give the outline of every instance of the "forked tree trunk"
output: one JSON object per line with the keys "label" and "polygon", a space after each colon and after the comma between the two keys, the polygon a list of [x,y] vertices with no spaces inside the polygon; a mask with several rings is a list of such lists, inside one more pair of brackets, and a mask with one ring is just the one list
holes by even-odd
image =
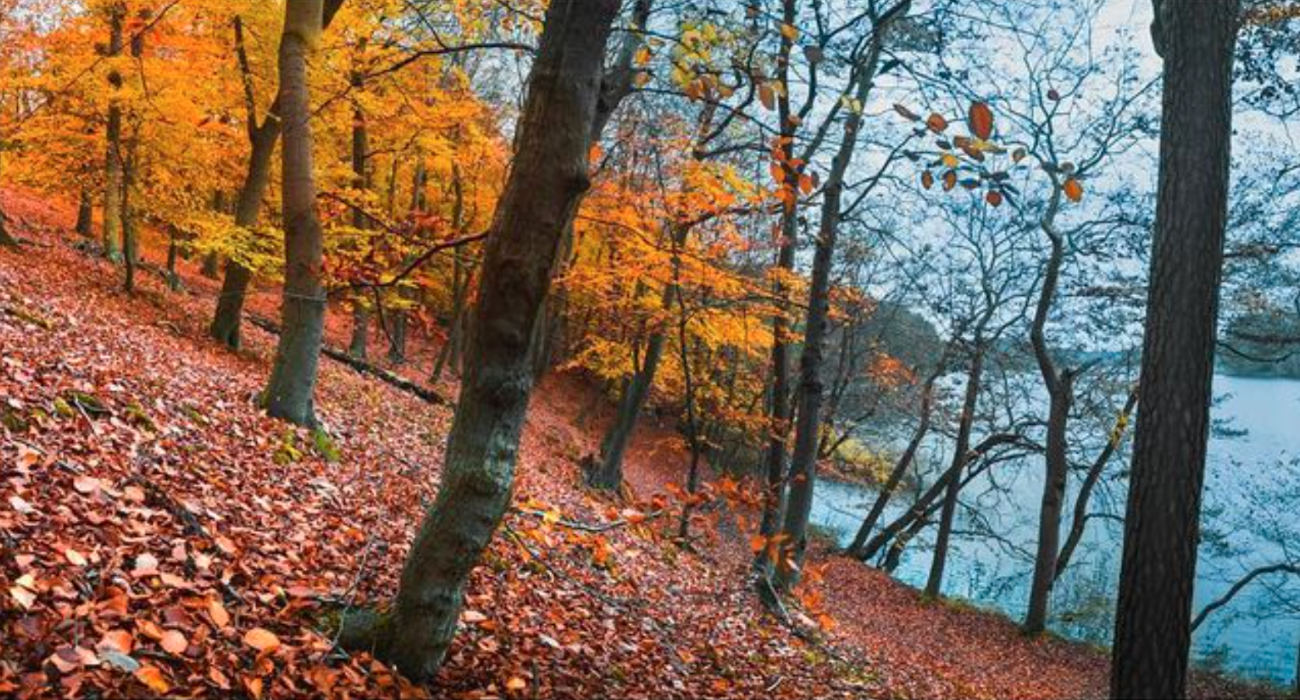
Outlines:
{"label": "forked tree trunk", "polygon": [[[124,169],[121,138],[122,110],[115,93],[122,88],[123,80],[120,72],[115,69],[109,72],[110,99],[106,128],[106,149],[102,241],[104,256],[115,261],[119,259],[119,241],[123,233],[123,215],[122,206]],[[123,26],[126,10],[124,3],[117,2],[109,8],[110,36],[107,56],[112,57],[119,56],[123,49]]]}
{"label": "forked tree trunk", "polygon": [[419,530],[402,573],[396,602],[379,649],[408,677],[425,680],[436,674],[455,631],[468,576],[488,544],[510,501],[518,443],[533,381],[528,347],[549,282],[560,240],[588,183],[587,156],[605,46],[619,3],[615,0],[553,0],[546,11],[545,26],[529,80],[528,95],[519,123],[516,154],[487,239],[465,373],[437,497]]}
{"label": "forked tree trunk", "polygon": [[[235,226],[250,229],[257,225],[260,211],[271,173],[271,160],[282,129],[281,101],[278,94],[261,124],[257,121],[252,79],[243,37],[242,22],[237,16],[235,22],[236,52],[243,79],[247,117],[246,126],[250,144],[250,154],[247,172],[236,201]],[[242,311],[253,272],[233,258],[228,261],[218,302],[209,330],[211,337],[233,349],[240,348]],[[344,0],[324,0],[322,29],[329,26]]]}
{"label": "forked tree trunk", "polygon": [[1164,60],[1163,96],[1156,224],[1153,239],[1135,441],[1129,489],[1112,658],[1111,690],[1113,697],[1182,697],[1185,692],[1190,636],[1189,625],[1199,532],[1200,502],[1206,454],[1229,179],[1234,44],[1239,20],[1239,1],[1190,2],[1165,0],[1156,2],[1154,40]]}
{"label": "forked tree trunk", "polygon": [[321,277],[323,253],[322,229],[316,213],[316,192],[313,170],[313,143],[308,87],[308,66],[322,30],[322,0],[288,0],[285,9],[285,23],[279,51],[279,82],[283,138],[282,153],[282,193],[285,228],[285,265],[281,331],[273,366],[264,397],[268,414],[301,425],[313,425],[315,421],[313,398],[322,339],[326,299]]}
{"label": "forked tree trunk", "polygon": [[[824,344],[829,316],[830,275],[834,259],[845,176],[856,151],[859,131],[863,120],[862,112],[851,110],[845,121],[843,134],[825,181],[809,295],[809,308],[806,316],[803,349],[800,359],[797,413],[788,487],[789,494],[781,530],[784,536],[775,573],[779,585],[788,591],[799,579],[807,546],[807,531],[815,489],[817,449],[822,417],[823,386],[821,380]],[[854,98],[864,105],[870,94],[884,44],[884,35],[894,19],[906,13],[911,0],[901,0],[876,22],[866,55],[854,69]]]}

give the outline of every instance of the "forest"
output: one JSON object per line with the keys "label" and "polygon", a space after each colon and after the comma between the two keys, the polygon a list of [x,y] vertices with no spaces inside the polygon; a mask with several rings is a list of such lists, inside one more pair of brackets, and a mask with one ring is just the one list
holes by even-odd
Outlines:
{"label": "forest", "polygon": [[477,698],[1283,698],[1300,691],[1300,370],[1300,1],[1282,0],[0,0],[0,697]]}

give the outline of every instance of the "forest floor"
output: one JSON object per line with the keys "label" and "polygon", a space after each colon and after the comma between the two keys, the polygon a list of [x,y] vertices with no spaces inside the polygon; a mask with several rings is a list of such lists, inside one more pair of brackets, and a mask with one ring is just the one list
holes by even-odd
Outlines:
{"label": "forest floor", "polygon": [[[577,376],[550,376],[535,393],[522,445],[514,506],[471,583],[461,629],[433,688],[414,687],[368,656],[340,651],[334,633],[341,610],[388,601],[423,508],[435,492],[450,412],[323,357],[316,406],[330,441],[265,417],[256,405],[276,338],[246,323],[244,351],[223,351],[204,331],[220,285],[182,264],[183,291],[171,292],[149,273],[134,298],[120,291],[120,270],[78,248],[69,204],[7,189],[0,201],[24,247],[0,253],[0,695],[87,697],[145,696],[571,698],[873,697],[1069,698],[1106,696],[1107,656],[1093,648],[1048,637],[1025,639],[1005,617],[945,603],[930,603],[881,572],[820,550],[813,553],[805,599],[832,624],[811,641],[764,612],[748,582],[750,546],[732,518],[705,511],[688,548],[675,541],[677,518],[662,516],[687,462],[680,437],[649,419],[639,428],[627,461],[627,491],[619,502],[583,489],[579,461],[593,450],[611,409],[594,388]],[[1258,697],[1265,689],[1198,675],[1192,688],[1199,697]],[[432,361],[432,346],[417,337],[411,359],[396,370],[422,381]],[[337,311],[328,319],[327,342],[345,346],[350,320]],[[276,294],[268,287],[250,299],[252,313],[275,319]],[[453,399],[456,386],[447,381],[437,391]],[[730,491],[730,481],[716,480],[713,491]],[[376,334],[371,355],[384,354]]]}

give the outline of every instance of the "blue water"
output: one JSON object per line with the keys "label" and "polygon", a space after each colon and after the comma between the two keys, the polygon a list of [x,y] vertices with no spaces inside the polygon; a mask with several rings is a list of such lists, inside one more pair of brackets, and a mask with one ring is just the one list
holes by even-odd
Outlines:
{"label": "blue water", "polygon": [[[1219,376],[1215,377],[1214,421],[1230,429],[1216,432],[1210,443],[1204,502],[1203,533],[1193,611],[1220,596],[1243,571],[1283,558],[1283,552],[1273,540],[1300,533],[1300,513],[1278,508],[1270,495],[1289,484],[1292,508],[1300,508],[1300,435],[1300,381]],[[1022,463],[996,467],[990,479],[976,479],[963,491],[963,501],[977,507],[983,522],[960,508],[954,530],[969,532],[982,527],[1000,537],[956,536],[946,566],[944,593],[1021,619],[1026,609],[1042,484],[1042,457],[1031,457]],[[1193,655],[1196,665],[1230,671],[1236,675],[1283,684],[1294,683],[1300,632],[1300,583],[1283,574],[1256,580],[1227,606],[1213,613],[1193,636]],[[1112,519],[1092,518],[1073,561],[1053,591],[1051,628],[1067,637],[1104,645],[1110,640],[1122,542],[1122,524]],[[812,520],[847,545],[876,497],[874,489],[822,479],[817,483]],[[933,526],[908,547],[894,576],[912,586],[923,586],[930,569]],[[1107,479],[1094,494],[1092,510],[1123,514],[1123,480]],[[937,439],[921,457],[930,465],[946,464],[948,447]],[[897,516],[914,496],[905,493],[888,508],[882,524]],[[1117,455],[1106,471],[1111,477],[1127,466],[1128,454]],[[1065,512],[1071,514],[1079,476],[1073,473]],[[1278,534],[1271,537],[1255,533],[1268,524]]]}

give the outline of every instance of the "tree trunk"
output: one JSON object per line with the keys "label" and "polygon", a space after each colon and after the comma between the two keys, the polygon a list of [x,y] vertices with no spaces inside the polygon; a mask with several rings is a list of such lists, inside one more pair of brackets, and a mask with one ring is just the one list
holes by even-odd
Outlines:
{"label": "tree trunk", "polygon": [[[250,125],[249,130],[251,148],[247,173],[237,199],[234,222],[237,227],[251,229],[257,226],[262,203],[272,170],[272,158],[281,129],[280,102],[277,98],[264,122],[260,126]],[[210,331],[213,338],[233,349],[239,348],[242,312],[248,288],[252,278],[252,271],[236,259],[232,258],[227,261],[222,287]]]}
{"label": "tree trunk", "polygon": [[81,236],[89,238],[93,235],[93,204],[89,188],[83,185],[80,190],[78,204],[78,212],[75,227],[75,231]]}
{"label": "tree trunk", "polygon": [[870,511],[864,520],[847,552],[850,557],[862,558],[866,541],[912,462],[931,425],[932,402],[934,386],[942,371],[941,368],[926,380],[922,390],[922,396],[919,414],[920,419],[911,439],[888,477]]}
{"label": "tree trunk", "polygon": [[[767,418],[769,437],[764,461],[766,476],[763,510],[759,533],[766,543],[775,535],[783,515],[787,442],[791,426],[789,321],[784,308],[772,318],[773,338],[770,359],[770,392]],[[789,306],[789,291],[785,282],[786,277],[793,274],[798,230],[798,195],[784,198],[779,228],[778,254],[776,264],[778,276],[772,291],[784,306]],[[780,121],[783,184],[788,194],[798,192],[798,173],[793,164],[795,136],[798,126],[792,118],[791,99],[788,90],[782,90],[778,97],[778,117]],[[794,42],[792,36],[782,33],[780,42],[777,63],[778,79],[782,85],[789,85],[789,63]],[[783,24],[796,27],[796,0],[782,0]],[[755,569],[766,572],[771,565],[771,548],[765,547],[755,555]]]}
{"label": "tree trunk", "polygon": [[[106,149],[102,240],[104,256],[115,261],[120,258],[119,241],[123,233],[122,203],[123,191],[123,155],[121,139],[122,111],[116,94],[124,86],[120,72],[115,69],[109,72],[110,98],[106,129]],[[109,8],[110,36],[107,56],[112,57],[119,56],[123,49],[123,26],[126,10],[124,3],[116,2]]]}
{"label": "tree trunk", "polygon": [[1054,173],[1050,173],[1053,191],[1040,225],[1050,243],[1050,251],[1030,333],[1033,350],[1043,383],[1049,396],[1043,493],[1041,500],[1037,549],[1026,616],[1022,629],[1029,635],[1039,634],[1045,629],[1051,590],[1054,582],[1060,532],[1060,523],[1068,473],[1067,448],[1067,423],[1073,399],[1073,376],[1070,370],[1058,371],[1046,342],[1045,329],[1053,303],[1064,258],[1064,238],[1055,228],[1055,219],[1061,202],[1062,190]]}
{"label": "tree trunk", "polygon": [[488,236],[461,394],[448,440],[443,478],[434,504],[427,513],[402,572],[396,602],[378,648],[409,678],[429,679],[437,672],[456,628],[467,578],[490,540],[510,500],[519,439],[533,381],[528,344],[549,284],[561,236],[575,213],[581,195],[589,186],[587,156],[605,46],[619,3],[615,0],[552,0],[546,11],[545,25],[529,81],[528,95],[517,131],[517,152]]}
{"label": "tree trunk", "polygon": [[[127,142],[125,159],[123,163],[121,202],[122,230],[122,248],[125,267],[124,290],[129,294],[134,292],[135,284],[135,274],[139,264],[139,216],[132,210],[131,195],[138,176],[139,118],[133,118],[132,123],[131,134]],[[138,63],[143,53],[143,34],[137,33],[130,40],[130,54]]]}
{"label": "tree trunk", "polygon": [[[243,39],[242,22],[237,16],[235,20],[236,52],[243,77],[247,115],[246,126],[250,144],[250,152],[248,169],[236,203],[235,225],[249,230],[256,226],[271,172],[271,160],[282,129],[281,99],[278,93],[260,126],[257,119],[251,75]],[[253,271],[231,258],[227,264],[222,287],[213,321],[209,330],[212,337],[232,349],[238,349],[241,341],[240,330],[243,306]],[[329,26],[344,0],[324,0],[322,29]]]}
{"label": "tree trunk", "polygon": [[1165,63],[1158,194],[1139,393],[1140,399],[1128,498],[1112,660],[1111,691],[1114,697],[1184,697],[1189,645],[1189,621],[1199,533],[1200,500],[1206,452],[1229,177],[1232,101],[1232,70],[1239,1],[1189,2],[1157,1],[1153,37]]}
{"label": "tree trunk", "polygon": [[[649,396],[663,353],[666,337],[664,330],[657,327],[649,337],[641,365],[625,385],[614,421],[607,431],[602,441],[599,464],[588,476],[588,482],[595,487],[616,491],[622,483],[622,465],[626,449],[634,432],[637,419],[640,415]],[[675,252],[682,246],[689,232],[689,227],[685,225],[672,225],[670,229],[670,242]],[[676,282],[664,287],[661,299],[661,307],[665,312],[670,310],[674,302]]]}
{"label": "tree trunk", "polygon": [[[845,121],[843,135],[825,182],[813,267],[800,368],[795,440],[791,458],[788,500],[781,531],[786,536],[779,554],[776,574],[778,584],[788,591],[799,579],[807,544],[807,529],[815,487],[817,447],[820,427],[823,386],[821,380],[823,347],[829,316],[830,275],[833,264],[845,176],[856,149],[862,118],[861,111],[851,111]],[[868,99],[883,46],[885,32],[891,19],[905,13],[909,3],[905,0],[893,8],[888,16],[875,24],[867,56],[854,69],[854,97],[864,105]]]}
{"label": "tree trunk", "polygon": [[313,169],[311,117],[308,89],[308,65],[322,30],[322,0],[289,0],[285,9],[285,23],[279,51],[279,94],[283,124],[282,167],[282,193],[285,230],[285,265],[281,333],[265,397],[268,415],[300,425],[313,425],[315,421],[313,399],[321,345],[326,298],[321,279],[323,248],[321,226],[316,213],[316,192]]}
{"label": "tree trunk", "polygon": [[351,357],[361,360],[365,360],[367,356],[367,345],[370,317],[370,313],[358,302],[354,302],[353,313],[353,322],[352,333],[348,353]]}
{"label": "tree trunk", "polygon": [[944,571],[956,506],[962,483],[962,472],[970,458],[970,438],[981,385],[985,350],[983,338],[977,333],[973,350],[954,450],[953,461],[948,474],[949,479],[946,487],[932,563],[924,593],[927,597],[936,598],[941,594]]}
{"label": "tree trunk", "polygon": [[1039,634],[1045,629],[1051,590],[1056,579],[1055,572],[1060,539],[1060,527],[1068,476],[1067,445],[1068,416],[1073,400],[1073,376],[1069,371],[1061,373],[1050,396],[1045,459],[1046,467],[1039,522],[1038,543],[1027,612],[1023,627],[1027,634]]}
{"label": "tree trunk", "polygon": [[1130,393],[1120,414],[1117,418],[1106,445],[1090,467],[1082,483],[1074,505],[1073,519],[1070,530],[1057,558],[1054,576],[1058,580],[1071,560],[1072,556],[1084,533],[1088,516],[1087,509],[1091,494],[1099,480],[1106,465],[1117,450],[1138,399],[1137,391],[1135,387]]}
{"label": "tree trunk", "polygon": [[[634,0],[629,26],[613,63],[599,77],[597,100],[590,127],[591,143],[599,143],[604,130],[623,99],[631,93],[636,72],[633,61],[644,40],[645,29],[654,0]],[[530,342],[534,377],[540,377],[551,365],[556,344],[561,343],[564,308],[561,288],[552,291],[539,311],[542,322],[534,327],[534,337]],[[564,232],[552,277],[563,274],[573,244],[573,226],[571,222]]]}

